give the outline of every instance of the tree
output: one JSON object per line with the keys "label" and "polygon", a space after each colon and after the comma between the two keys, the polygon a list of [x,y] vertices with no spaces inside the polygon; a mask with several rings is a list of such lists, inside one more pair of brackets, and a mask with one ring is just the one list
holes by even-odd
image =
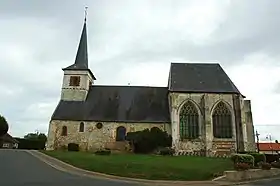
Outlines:
{"label": "tree", "polygon": [[6,134],[7,133],[9,128],[8,123],[4,117],[5,116],[1,116],[0,114],[0,137]]}
{"label": "tree", "polygon": [[24,139],[34,140],[38,140],[44,142],[44,144],[47,140],[47,136],[43,133],[39,133],[38,132],[34,133],[30,133],[24,136]]}

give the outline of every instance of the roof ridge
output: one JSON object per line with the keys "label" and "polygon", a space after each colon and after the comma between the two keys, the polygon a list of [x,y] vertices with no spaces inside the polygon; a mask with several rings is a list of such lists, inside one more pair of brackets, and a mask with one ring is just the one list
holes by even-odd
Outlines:
{"label": "roof ridge", "polygon": [[93,84],[95,85],[91,85],[91,87],[123,87],[138,88],[169,88],[166,86],[167,87],[159,86],[143,86],[139,85],[135,86],[127,85],[99,85]]}
{"label": "roof ridge", "polygon": [[185,64],[198,65],[198,64],[205,65],[215,65],[213,64],[217,65],[219,65],[221,64],[217,62],[213,63],[215,62],[186,62],[188,63],[184,62],[171,62],[171,66],[173,64]]}

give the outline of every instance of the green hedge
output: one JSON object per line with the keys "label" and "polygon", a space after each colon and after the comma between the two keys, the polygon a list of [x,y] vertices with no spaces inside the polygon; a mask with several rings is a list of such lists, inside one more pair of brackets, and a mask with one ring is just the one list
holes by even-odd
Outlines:
{"label": "green hedge", "polygon": [[45,148],[45,142],[41,140],[35,139],[30,139],[18,138],[14,138],[19,142],[18,145],[18,149],[34,150],[44,150]]}
{"label": "green hedge", "polygon": [[256,167],[259,163],[263,162],[266,162],[266,158],[265,154],[259,153],[248,153],[248,154],[253,156],[254,158],[254,164]]}
{"label": "green hedge", "polygon": [[234,163],[235,164],[240,163],[244,163],[248,164],[251,167],[255,166],[254,165],[254,163],[255,161],[253,156],[249,154],[233,154],[231,157],[231,158]]}

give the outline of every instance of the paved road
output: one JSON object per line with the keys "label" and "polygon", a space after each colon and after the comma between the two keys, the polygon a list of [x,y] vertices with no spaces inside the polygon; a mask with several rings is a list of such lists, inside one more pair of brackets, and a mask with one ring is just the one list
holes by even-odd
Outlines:
{"label": "paved road", "polygon": [[259,182],[249,184],[241,185],[242,186],[280,186],[280,178],[278,179],[274,179],[262,181],[257,181]]}
{"label": "paved road", "polygon": [[[75,175],[57,170],[41,161],[27,152],[18,150],[8,150],[0,149],[0,185],[7,186],[60,186],[64,185],[71,186],[126,186],[137,186],[136,184],[132,184],[117,182],[106,180],[96,179]],[[280,178],[277,180],[270,180],[262,181],[250,184],[246,184],[242,186],[280,186]]]}
{"label": "paved road", "polygon": [[44,163],[27,152],[18,150],[8,150],[0,149],[0,185],[7,186],[60,186],[64,185],[71,186],[129,186],[137,186],[132,184],[96,179],[74,175],[65,172],[59,171]]}

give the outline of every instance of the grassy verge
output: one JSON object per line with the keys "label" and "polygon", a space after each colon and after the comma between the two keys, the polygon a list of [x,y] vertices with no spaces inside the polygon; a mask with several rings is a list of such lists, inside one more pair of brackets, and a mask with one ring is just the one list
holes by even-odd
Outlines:
{"label": "grassy verge", "polygon": [[232,169],[233,165],[230,159],[211,158],[201,157],[184,156],[172,157],[164,156],[142,155],[119,154],[107,156],[100,156],[84,152],[73,152],[51,151],[44,151],[42,152],[77,167],[92,171],[126,177],[130,177],[147,179],[170,180],[186,180],[190,181],[199,180],[207,180],[212,179],[215,174],[224,172],[223,171]]}

